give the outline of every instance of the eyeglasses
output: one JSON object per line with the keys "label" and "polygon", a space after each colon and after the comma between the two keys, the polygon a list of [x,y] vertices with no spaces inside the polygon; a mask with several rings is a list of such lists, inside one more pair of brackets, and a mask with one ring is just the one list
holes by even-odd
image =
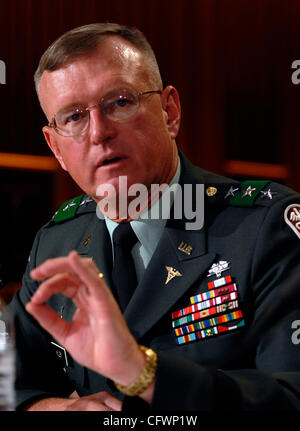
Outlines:
{"label": "eyeglasses", "polygon": [[48,126],[52,128],[60,135],[66,137],[76,136],[82,134],[88,129],[90,120],[90,111],[94,108],[99,106],[103,115],[115,122],[121,122],[128,119],[134,115],[139,109],[141,96],[149,94],[161,94],[162,90],[155,90],[138,93],[135,90],[123,89],[122,90],[112,91],[102,98],[98,104],[89,107],[79,106],[73,106],[64,108],[55,114]]}

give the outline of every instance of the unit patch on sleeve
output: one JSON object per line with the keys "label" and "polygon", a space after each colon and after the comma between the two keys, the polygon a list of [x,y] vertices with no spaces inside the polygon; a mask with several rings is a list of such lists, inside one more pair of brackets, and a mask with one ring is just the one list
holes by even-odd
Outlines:
{"label": "unit patch on sleeve", "polygon": [[288,226],[293,230],[296,235],[300,238],[300,204],[295,203],[288,206],[285,210],[284,215],[284,219]]}

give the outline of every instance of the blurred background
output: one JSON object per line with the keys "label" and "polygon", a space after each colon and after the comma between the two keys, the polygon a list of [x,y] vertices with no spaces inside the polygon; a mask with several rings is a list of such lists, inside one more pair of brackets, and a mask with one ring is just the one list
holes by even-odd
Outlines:
{"label": "blurred background", "polygon": [[0,84],[0,117],[1,121],[0,150],[0,206],[1,228],[0,264],[5,268],[2,278],[8,285],[8,296],[20,283],[36,231],[51,218],[56,209],[65,201],[81,193],[64,172],[60,171],[45,142],[41,130],[46,120],[39,106],[33,84],[33,75],[40,57],[49,44],[66,31],[74,27],[94,22],[114,22],[135,26],[144,32],[156,53],[165,85],[173,84],[180,92],[183,114],[182,125],[177,144],[194,163],[206,169],[238,179],[270,178],[300,191],[300,127],[298,118],[300,113],[300,85],[292,83],[292,63],[300,58],[300,0],[0,0],[0,59],[6,64],[6,84]]}

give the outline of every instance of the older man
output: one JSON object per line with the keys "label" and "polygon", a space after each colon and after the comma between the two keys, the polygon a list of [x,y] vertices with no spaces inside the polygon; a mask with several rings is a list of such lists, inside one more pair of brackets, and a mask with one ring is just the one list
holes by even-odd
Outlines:
{"label": "older man", "polygon": [[[292,340],[292,331],[300,312],[294,296],[299,279],[300,196],[290,189],[268,181],[235,182],[192,166],[177,150],[175,140],[180,126],[180,106],[178,92],[171,86],[163,87],[154,54],[140,31],[115,24],[94,24],[69,31],[51,45],[42,57],[35,77],[40,103],[50,123],[43,130],[46,141],[63,168],[70,174],[86,194],[66,202],[49,223],[40,230],[35,241],[21,291],[16,294],[11,306],[16,318],[17,344],[17,388],[19,408],[35,410],[116,410],[134,408],[142,402],[149,409],[209,410],[214,409],[300,409],[300,369],[298,347]],[[193,204],[198,201],[199,183],[205,186],[205,225],[188,230],[186,212],[179,219],[174,212],[177,197],[188,195],[183,186],[188,184],[192,186]],[[175,194],[168,218],[142,217],[163,199],[158,193],[153,199],[152,187],[177,184],[183,193]],[[135,198],[129,188],[142,184],[146,191],[133,211],[128,211]],[[121,240],[113,239],[119,228],[125,231],[130,249],[118,251]],[[103,210],[105,217],[97,217],[96,204]],[[120,208],[126,194],[126,213]]]}

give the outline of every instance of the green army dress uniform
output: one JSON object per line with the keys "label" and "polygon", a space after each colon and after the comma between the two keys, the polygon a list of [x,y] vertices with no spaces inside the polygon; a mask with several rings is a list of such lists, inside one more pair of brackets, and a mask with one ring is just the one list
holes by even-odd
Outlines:
{"label": "green army dress uniform", "polygon": [[[292,323],[300,317],[299,285],[300,275],[300,248],[297,213],[300,203],[300,195],[286,187],[272,182],[248,182],[242,183],[212,174],[194,166],[181,154],[181,170],[180,184],[205,184],[205,204],[204,227],[199,230],[186,230],[185,225],[188,220],[169,219],[156,250],[124,313],[128,325],[139,344],[151,347],[159,354],[154,397],[149,410],[229,410],[300,409],[300,364],[299,347],[292,342]],[[96,205],[86,195],[67,202],[51,221],[38,232],[31,253],[22,288],[15,296],[10,307],[16,318],[17,364],[17,378],[16,383],[19,409],[42,396],[66,397],[75,390],[82,396],[104,390],[121,397],[109,380],[98,374],[81,366],[51,338],[25,310],[24,306],[39,285],[29,277],[30,270],[50,258],[67,255],[71,250],[76,250],[80,255],[92,257],[110,286],[112,261],[111,241],[104,221],[96,217]],[[75,308],[71,300],[57,293],[48,302],[64,319],[71,320]],[[139,399],[126,397],[122,408],[135,411]]]}

